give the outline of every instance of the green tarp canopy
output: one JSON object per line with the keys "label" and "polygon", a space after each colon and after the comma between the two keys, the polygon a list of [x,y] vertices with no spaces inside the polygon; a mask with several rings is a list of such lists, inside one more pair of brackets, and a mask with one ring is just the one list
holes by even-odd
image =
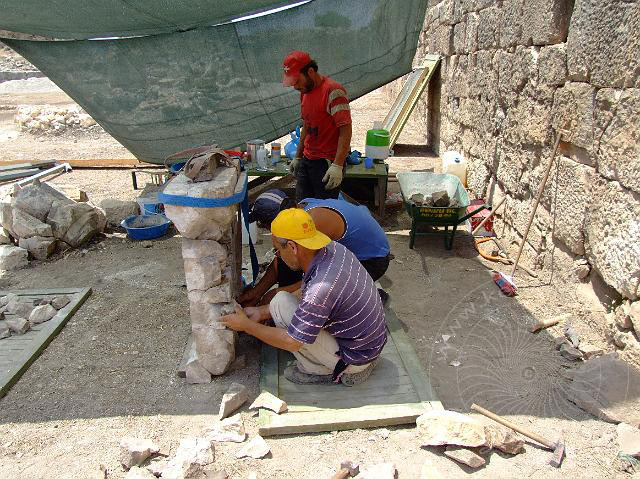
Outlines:
{"label": "green tarp canopy", "polygon": [[212,143],[228,148],[241,145],[253,137],[271,141],[291,131],[300,121],[299,95],[294,89],[282,87],[282,59],[292,50],[306,50],[318,61],[320,73],[330,76],[345,86],[352,100],[410,71],[425,13],[427,0],[316,0],[299,6],[261,17],[187,31],[124,39],[45,42],[7,39],[3,41],[35,65],[80,105],[108,132],[142,161],[161,164],[166,156],[181,149]]}

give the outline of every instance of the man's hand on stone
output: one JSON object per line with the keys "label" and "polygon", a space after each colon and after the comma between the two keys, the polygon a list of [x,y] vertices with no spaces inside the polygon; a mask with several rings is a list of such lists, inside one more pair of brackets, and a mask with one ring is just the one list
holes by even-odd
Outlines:
{"label": "man's hand on stone", "polygon": [[[246,330],[247,326],[253,322],[247,315],[243,309],[243,308],[236,304],[236,312],[231,314],[220,317],[221,322],[223,322],[228,328],[238,332],[242,332]],[[255,308],[246,308],[249,309],[257,309]]]}
{"label": "man's hand on stone", "polygon": [[246,307],[243,312],[247,315],[248,319],[254,322],[260,322],[264,320],[261,316],[260,308],[256,307]]}

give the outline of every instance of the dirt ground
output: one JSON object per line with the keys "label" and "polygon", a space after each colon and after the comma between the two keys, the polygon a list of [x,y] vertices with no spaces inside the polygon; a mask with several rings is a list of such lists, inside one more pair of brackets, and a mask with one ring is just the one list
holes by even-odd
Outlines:
{"label": "dirt ground", "polygon": [[[488,274],[495,266],[479,257],[467,232],[459,234],[451,251],[445,250],[442,240],[419,238],[413,251],[408,248],[409,216],[398,208],[389,208],[383,222],[395,257],[381,283],[391,296],[391,304],[404,326],[439,399],[445,408],[465,412],[475,402],[552,439],[564,435],[568,455],[559,471],[545,464],[550,453],[529,442],[525,453],[513,457],[493,452],[487,458],[487,466],[475,471],[455,463],[443,455],[443,448],[420,448],[413,426],[391,427],[386,439],[374,429],[266,438],[272,453],[263,460],[235,460],[239,444],[225,443],[215,446],[215,468],[224,469],[231,478],[247,478],[252,471],[260,478],[329,478],[342,460],[350,459],[365,465],[394,461],[400,478],[419,478],[421,465],[429,459],[445,477],[509,478],[514,477],[559,478],[587,477],[594,478],[631,477],[620,470],[614,425],[596,419],[570,403],[571,387],[565,372],[578,364],[563,359],[553,347],[553,337],[562,334],[560,325],[533,336],[527,329],[536,321],[569,311],[574,314],[573,323],[581,337],[601,347],[597,325],[602,323],[602,314],[576,293],[576,284],[548,284],[519,273],[520,294],[515,299],[502,296]],[[117,231],[111,231],[78,250],[43,261],[32,261],[27,269],[0,275],[0,289],[92,287],[92,295],[40,357],[0,402],[0,478],[102,478],[101,463],[113,479],[126,476],[118,461],[118,443],[123,436],[132,435],[154,439],[166,454],[174,452],[181,438],[201,435],[214,423],[222,395],[233,381],[248,386],[251,402],[259,392],[259,342],[241,335],[237,354],[246,356],[246,367],[235,369],[207,385],[189,385],[175,375],[189,332],[188,306],[180,248],[180,238],[175,232],[146,248]],[[123,157],[127,152],[110,138],[42,139],[20,133],[6,134],[12,128],[7,115],[0,117],[0,159],[47,158]],[[76,170],[52,181],[84,188],[94,203],[106,198],[135,199],[129,170],[105,170]],[[354,144],[357,148],[373,120],[383,118],[390,104],[379,90],[353,102]],[[11,112],[10,104],[68,101],[60,92],[0,94],[1,113]],[[390,160],[391,170],[439,168],[436,157],[398,157]],[[421,146],[425,140],[421,131],[404,131],[400,142]],[[250,438],[257,433],[257,421],[244,406],[242,412]],[[265,252],[271,240],[264,230],[259,250]],[[308,451],[301,460],[300,451]]]}

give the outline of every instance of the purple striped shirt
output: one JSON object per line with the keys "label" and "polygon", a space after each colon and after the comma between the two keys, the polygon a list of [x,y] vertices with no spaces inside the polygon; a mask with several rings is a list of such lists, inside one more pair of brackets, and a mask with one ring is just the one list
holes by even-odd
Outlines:
{"label": "purple striped shirt", "polygon": [[371,277],[357,259],[353,253],[339,243],[332,242],[317,253],[309,269],[303,276],[301,303],[295,312],[287,333],[294,339],[307,344],[313,344],[321,329],[326,329],[336,340],[339,347],[339,355],[345,363],[359,365],[368,363],[378,357],[387,340],[384,311],[380,296]]}

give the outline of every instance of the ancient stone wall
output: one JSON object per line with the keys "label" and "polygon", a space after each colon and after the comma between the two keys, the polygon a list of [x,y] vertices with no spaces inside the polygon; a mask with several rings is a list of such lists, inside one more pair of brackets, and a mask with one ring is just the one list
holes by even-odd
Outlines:
{"label": "ancient stone wall", "polygon": [[[545,273],[556,272],[555,278],[571,279],[576,268],[586,260],[592,270],[589,279],[599,276],[625,299],[638,300],[640,290],[640,2],[617,0],[432,0],[429,5],[414,65],[418,66],[428,52],[444,56],[428,95],[423,96],[411,120],[426,130],[430,144],[438,154],[448,150],[462,151],[469,162],[468,187],[476,196],[493,198],[494,205],[506,194],[507,200],[497,222],[498,233],[516,242],[521,239],[538,188],[551,155],[556,133],[563,132],[559,152],[529,236],[525,254]],[[388,90],[392,97],[399,90],[400,82]]]}

